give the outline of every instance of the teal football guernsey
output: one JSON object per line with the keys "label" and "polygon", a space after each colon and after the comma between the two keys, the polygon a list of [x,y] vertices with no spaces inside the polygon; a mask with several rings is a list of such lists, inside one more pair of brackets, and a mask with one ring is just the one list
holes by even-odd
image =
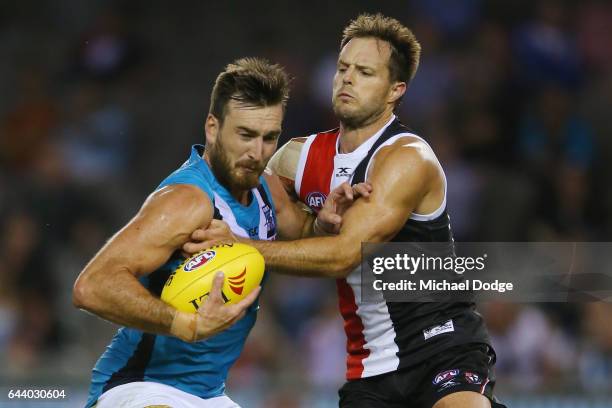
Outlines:
{"label": "teal football guernsey", "polygon": [[[116,386],[137,381],[150,381],[166,384],[202,398],[211,398],[224,394],[226,377],[229,369],[241,353],[247,336],[255,323],[258,306],[257,300],[241,320],[226,330],[208,339],[193,343],[184,342],[176,337],[157,335],[126,327],[120,328],[94,367],[87,406],[93,406],[102,393]],[[235,235],[252,239],[273,240],[276,236],[276,216],[270,192],[264,179],[260,176],[260,186],[251,190],[250,204],[245,206],[236,201],[226,189],[218,182],[207,163],[202,158],[204,146],[194,145],[188,160],[160,184],[158,188],[174,184],[191,184],[197,186],[207,194],[214,206],[214,218],[223,220],[229,224]],[[146,277],[140,282],[158,297],[168,277],[184,259],[178,250],[163,266]]]}

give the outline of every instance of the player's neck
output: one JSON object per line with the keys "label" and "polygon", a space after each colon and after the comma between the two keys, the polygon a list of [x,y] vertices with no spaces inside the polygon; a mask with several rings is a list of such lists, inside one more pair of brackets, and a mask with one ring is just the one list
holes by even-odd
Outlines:
{"label": "player's neck", "polygon": [[393,110],[385,110],[377,117],[360,127],[354,128],[349,127],[341,123],[340,128],[339,153],[348,153],[352,152],[382,128],[391,118],[393,114]]}
{"label": "player's neck", "polygon": [[242,205],[244,206],[248,206],[251,202],[252,197],[250,193],[250,190],[239,190],[229,189],[230,194]]}
{"label": "player's neck", "polygon": [[[249,206],[253,197],[250,189],[245,190],[232,187],[223,183],[223,186],[237,202],[244,206]],[[217,177],[217,180],[221,183]]]}

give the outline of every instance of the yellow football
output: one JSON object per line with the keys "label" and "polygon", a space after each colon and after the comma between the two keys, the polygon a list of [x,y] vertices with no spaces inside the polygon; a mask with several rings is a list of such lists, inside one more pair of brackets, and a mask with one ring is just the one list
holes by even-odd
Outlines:
{"label": "yellow football", "polygon": [[161,294],[161,299],[181,311],[194,313],[208,296],[212,286],[212,282],[217,271],[223,271],[225,276],[222,292],[222,296],[226,303],[235,303],[240,301],[261,283],[264,273],[265,266],[263,257],[256,248],[242,243],[227,244],[217,245],[197,253],[188,258],[171,274],[166,282]]}

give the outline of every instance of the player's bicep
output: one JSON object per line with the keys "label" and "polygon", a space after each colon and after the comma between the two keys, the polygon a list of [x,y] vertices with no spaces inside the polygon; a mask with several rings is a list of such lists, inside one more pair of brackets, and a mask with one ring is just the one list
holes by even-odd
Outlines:
{"label": "player's bicep", "polygon": [[342,227],[340,233],[347,235],[358,242],[385,242],[393,238],[401,229],[426,193],[429,179],[431,175],[431,164],[423,160],[417,152],[408,149],[404,149],[386,155],[377,160],[372,167],[368,179],[373,188],[369,198],[357,200],[353,206],[345,213]]}
{"label": "player's bicep", "polygon": [[186,185],[175,185],[161,189],[150,196],[135,217],[108,242],[96,256],[92,262],[93,266],[112,269],[121,268],[127,269],[136,276],[146,275],[164,264],[175,250],[188,240],[192,231],[199,227],[206,228],[212,218],[212,204],[206,195],[200,190],[195,187]]}
{"label": "player's bicep", "polygon": [[343,218],[343,223],[339,234],[350,237],[350,241],[360,244],[362,242],[383,242],[391,240],[399,231],[405,223],[410,215],[404,206],[396,202],[386,202],[379,197],[373,197],[373,193],[369,199],[358,199],[353,206],[347,210]]}

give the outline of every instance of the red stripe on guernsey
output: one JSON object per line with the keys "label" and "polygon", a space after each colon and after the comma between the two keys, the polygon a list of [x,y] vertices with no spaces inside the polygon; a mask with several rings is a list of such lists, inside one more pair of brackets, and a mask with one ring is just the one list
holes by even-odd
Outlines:
{"label": "red stripe on guernsey", "polygon": [[[306,156],[306,160],[302,174],[301,184],[299,188],[300,200],[314,210],[318,211],[329,193],[334,171],[334,158],[336,154],[337,139],[339,134],[338,130],[317,134],[311,144]],[[364,368],[364,361],[370,354],[370,350],[364,348],[366,341],[364,334],[364,325],[362,319],[357,313],[358,307],[356,303],[354,291],[346,279],[337,279],[337,289],[339,297],[339,308],[344,320],[344,326],[347,337],[347,379],[354,379],[361,378]]]}
{"label": "red stripe on guernsey", "polygon": [[361,378],[364,368],[363,362],[370,354],[370,350],[364,348],[366,341],[364,335],[364,326],[362,320],[357,314],[357,306],[353,290],[345,279],[337,279],[336,281],[339,300],[339,308],[344,320],[344,327],[347,338],[347,372],[346,376],[349,380]]}
{"label": "red stripe on guernsey", "polygon": [[[330,132],[317,134],[310,147],[304,168],[300,190],[300,200],[317,212],[321,207],[324,200],[329,193],[331,180],[334,167],[334,157],[336,153],[336,143],[339,132],[337,130]],[[308,200],[310,195],[315,200]],[[323,197],[317,196],[322,193]]]}

